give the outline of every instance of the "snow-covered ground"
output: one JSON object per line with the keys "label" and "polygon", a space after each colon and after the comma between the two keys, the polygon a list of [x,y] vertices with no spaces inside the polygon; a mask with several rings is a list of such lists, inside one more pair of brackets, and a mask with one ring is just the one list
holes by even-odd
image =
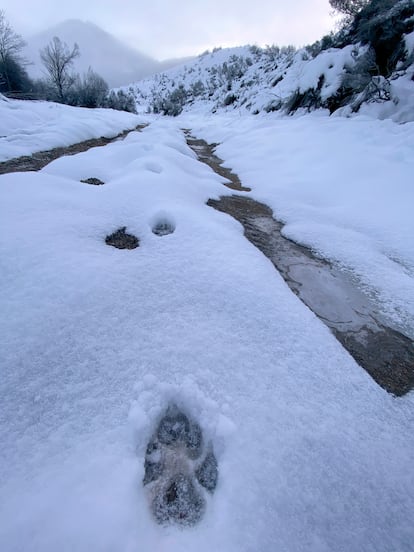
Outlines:
{"label": "snow-covered ground", "polygon": [[[413,393],[397,400],[378,387],[338,343],[326,327],[296,298],[268,260],[245,239],[240,224],[205,205],[207,199],[231,192],[207,166],[200,164],[186,144],[181,127],[193,127],[194,133],[222,144],[217,151],[253,191],[248,195],[268,203],[286,224],[286,234],[313,247],[353,272],[358,280],[381,299],[381,306],[405,325],[413,318],[413,223],[409,213],[413,200],[414,127],[360,117],[353,120],[320,116],[284,119],[269,117],[223,117],[212,119],[190,116],[175,120],[156,119],[141,133],[132,133],[123,141],[57,160],[38,173],[16,173],[0,177],[2,287],[2,363],[0,385],[0,550],[8,552],[122,551],[323,552],[359,550],[366,552],[411,551],[414,540]],[[150,515],[142,482],[145,447],[160,414],[171,399],[198,421],[213,443],[219,464],[219,483],[200,525],[184,530],[156,525]],[[140,239],[140,248],[123,252],[105,245],[105,236],[123,225]],[[162,219],[171,222],[176,232],[162,238],[150,231]],[[106,186],[88,186],[79,180],[91,177],[102,178]]]}
{"label": "snow-covered ground", "polygon": [[110,138],[115,136],[124,130],[135,128],[144,119],[133,114],[107,109],[95,109],[77,108],[51,102],[10,100],[0,94],[0,162],[13,158],[30,155],[37,152],[59,147],[65,147],[83,141],[104,136]]}

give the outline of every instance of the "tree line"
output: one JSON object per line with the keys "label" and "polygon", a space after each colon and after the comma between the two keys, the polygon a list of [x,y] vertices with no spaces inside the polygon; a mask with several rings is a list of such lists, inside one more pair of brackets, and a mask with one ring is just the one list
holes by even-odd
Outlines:
{"label": "tree line", "polygon": [[135,112],[135,102],[133,96],[122,91],[110,91],[107,82],[90,67],[86,73],[81,75],[73,71],[73,64],[80,55],[80,51],[76,42],[72,48],[55,36],[45,47],[40,50],[40,57],[45,70],[46,78],[33,80],[28,75],[26,68],[28,64],[21,52],[26,44],[22,37],[15,32],[7,20],[4,11],[0,10],[0,92],[6,94],[19,94],[48,100],[71,105],[94,108],[103,107]]}

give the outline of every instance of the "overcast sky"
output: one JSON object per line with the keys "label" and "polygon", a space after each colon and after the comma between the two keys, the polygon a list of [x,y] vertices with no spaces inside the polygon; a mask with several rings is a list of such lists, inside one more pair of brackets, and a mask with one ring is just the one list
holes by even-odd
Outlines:
{"label": "overcast sky", "polygon": [[93,22],[131,46],[158,59],[177,57],[198,54],[217,45],[222,47],[249,44],[272,44],[301,46],[319,39],[334,27],[328,0],[126,0],[0,0],[0,9],[4,10],[7,18],[17,32],[27,37],[65,20],[74,18]]}

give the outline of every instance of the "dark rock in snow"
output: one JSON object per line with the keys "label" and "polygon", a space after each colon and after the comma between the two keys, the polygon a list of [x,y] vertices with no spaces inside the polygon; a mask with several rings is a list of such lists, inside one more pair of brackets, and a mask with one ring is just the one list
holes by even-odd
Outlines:
{"label": "dark rock in snow", "polygon": [[84,183],[92,185],[104,185],[104,182],[101,180],[97,178],[91,177],[93,178],[89,178],[81,180],[82,183]]}
{"label": "dark rock in snow", "polygon": [[108,245],[110,245],[119,249],[134,249],[139,246],[139,242],[138,238],[133,235],[125,233],[126,227],[122,227],[115,232],[111,234],[106,237],[105,242]]}

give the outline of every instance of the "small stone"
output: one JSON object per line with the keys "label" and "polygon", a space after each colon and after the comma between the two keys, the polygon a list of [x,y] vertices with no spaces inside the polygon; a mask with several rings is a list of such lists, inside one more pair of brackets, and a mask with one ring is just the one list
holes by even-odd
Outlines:
{"label": "small stone", "polygon": [[83,183],[84,183],[92,185],[104,185],[105,183],[101,180],[97,178],[87,178],[89,179],[84,179],[80,181]]}

